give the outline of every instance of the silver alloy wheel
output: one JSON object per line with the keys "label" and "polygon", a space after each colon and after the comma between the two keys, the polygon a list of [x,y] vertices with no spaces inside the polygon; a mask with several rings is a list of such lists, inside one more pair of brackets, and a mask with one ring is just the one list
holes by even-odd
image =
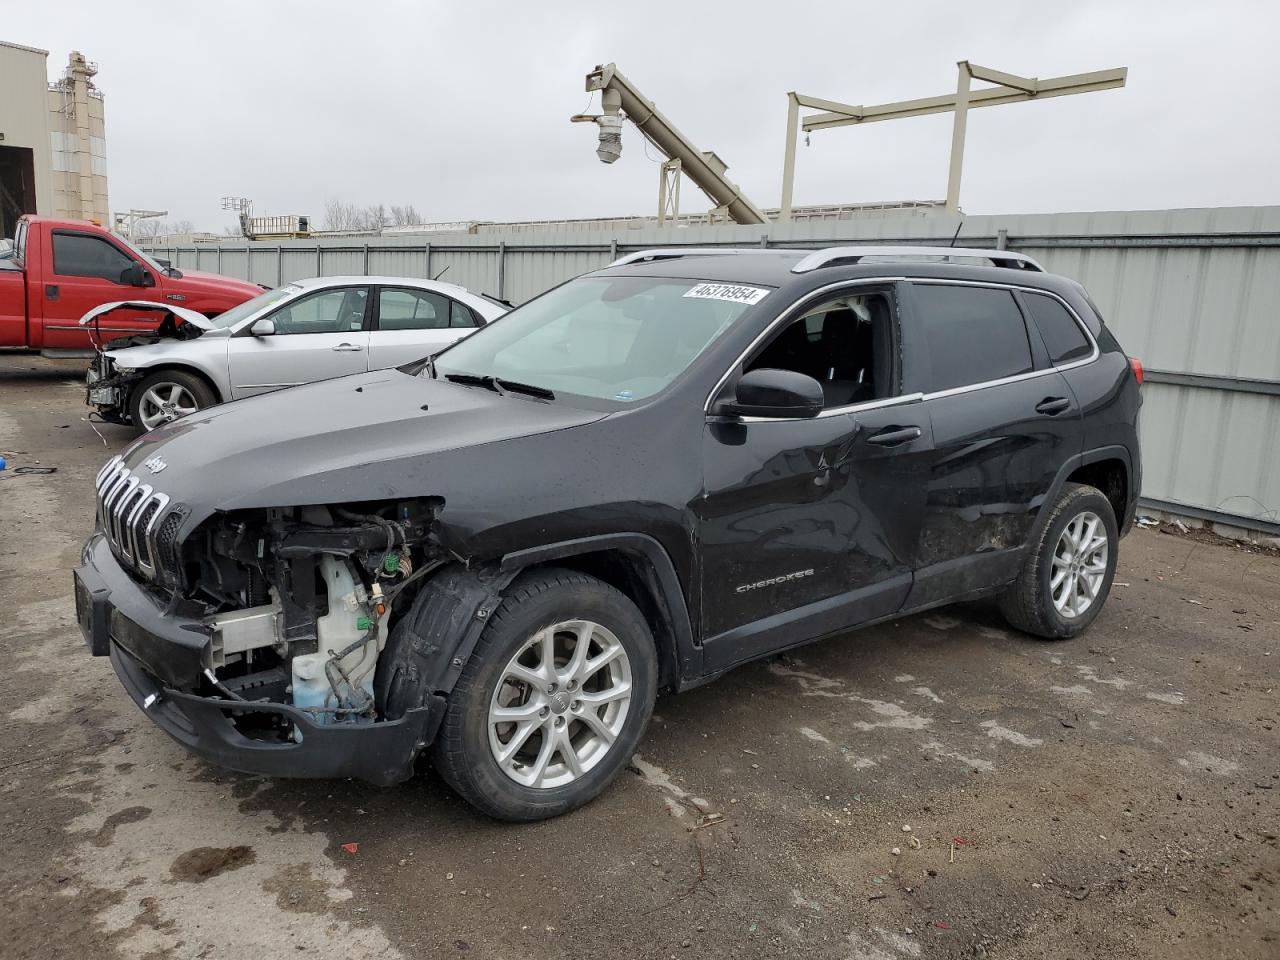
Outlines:
{"label": "silver alloy wheel", "polygon": [[200,406],[187,388],[178,383],[168,382],[159,382],[154,384],[143,393],[139,406],[139,416],[145,429],[152,430],[164,423],[171,422],[181,417],[198,411]]}
{"label": "silver alloy wheel", "polygon": [[490,749],[501,770],[511,779],[525,787],[552,788],[566,785],[583,776],[605,757],[624,727],[633,693],[630,659],[618,637],[600,624],[579,619],[557,623],[536,633],[518,650],[503,670],[489,707],[487,725]]}
{"label": "silver alloy wheel", "polygon": [[1089,610],[1099,594],[1106,574],[1109,554],[1109,541],[1106,526],[1098,515],[1090,511],[1084,511],[1072,518],[1063,531],[1054,550],[1051,568],[1050,591],[1055,610],[1065,619],[1074,619]]}

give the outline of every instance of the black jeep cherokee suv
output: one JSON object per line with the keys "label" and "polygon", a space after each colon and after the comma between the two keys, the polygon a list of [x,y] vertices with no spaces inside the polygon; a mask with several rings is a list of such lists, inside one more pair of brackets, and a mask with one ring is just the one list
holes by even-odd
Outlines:
{"label": "black jeep cherokee suv", "polygon": [[426,747],[436,768],[470,803],[499,818],[531,819],[563,813],[594,797],[632,756],[660,689],[687,690],[753,659],[863,625],[955,601],[994,594],[1013,625],[1044,639],[1075,636],[1095,619],[1111,587],[1119,539],[1132,522],[1141,477],[1136,432],[1141,371],[1121,350],[1080,286],[1006,251],[879,248],[814,251],[662,250],[634,254],[546,293],[427,361],[293,389],[200,412],[141,438],[99,472],[97,526],[75,575],[78,615],[93,655],[108,656],[129,693],[162,729],[195,753],[238,770],[271,775],[352,776],[387,785],[408,778]]}

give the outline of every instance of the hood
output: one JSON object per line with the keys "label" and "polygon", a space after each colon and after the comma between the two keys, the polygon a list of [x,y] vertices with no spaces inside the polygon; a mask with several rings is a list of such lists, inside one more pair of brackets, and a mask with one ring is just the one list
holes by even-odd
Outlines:
{"label": "hood", "polygon": [[147,434],[125,451],[124,462],[150,485],[191,509],[189,524],[197,523],[216,510],[444,495],[433,467],[452,450],[483,446],[589,424],[608,414],[414,376],[390,369],[306,385],[210,408]]}
{"label": "hood", "polygon": [[84,326],[93,322],[95,318],[118,309],[126,308],[132,310],[151,310],[169,313],[184,323],[192,325],[203,331],[211,330],[214,326],[210,320],[198,312],[169,303],[145,300],[127,300],[106,303],[93,308],[78,320],[79,325]]}
{"label": "hood", "polygon": [[182,278],[164,278],[165,288],[190,295],[194,293],[225,294],[230,293],[245,294],[246,299],[260,295],[265,288],[253,283],[217,274],[181,268]]}

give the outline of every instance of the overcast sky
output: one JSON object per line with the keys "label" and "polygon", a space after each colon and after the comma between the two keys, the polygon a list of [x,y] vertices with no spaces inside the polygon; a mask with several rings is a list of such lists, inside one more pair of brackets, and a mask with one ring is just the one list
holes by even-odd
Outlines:
{"label": "overcast sky", "polygon": [[[98,86],[105,92],[110,206],[169,209],[171,216],[217,232],[233,220],[218,204],[224,194],[252,197],[256,214],[322,214],[326,200],[413,205],[430,221],[501,220],[652,214],[657,204],[657,156],[633,127],[623,130],[623,159],[609,167],[594,158],[595,127],[567,122],[588,105],[582,78],[597,63],[613,61],[703,150],[714,149],[730,166],[729,176],[762,208],[779,203],[787,90],[865,105],[951,92],[960,59],[1027,76],[1046,77],[1128,65],[1127,88],[972,112],[961,205],[974,214],[1280,204],[1280,72],[1275,69],[1280,4],[1263,0],[1118,0],[988,3],[942,1],[669,3],[329,2],[104,3],[45,0],[6,6],[1,39],[48,49],[51,76],[60,73],[72,48],[100,64]],[[946,192],[950,114],[815,132],[798,159],[796,203],[809,204],[943,198]],[[682,210],[706,210],[707,201],[686,179]]]}

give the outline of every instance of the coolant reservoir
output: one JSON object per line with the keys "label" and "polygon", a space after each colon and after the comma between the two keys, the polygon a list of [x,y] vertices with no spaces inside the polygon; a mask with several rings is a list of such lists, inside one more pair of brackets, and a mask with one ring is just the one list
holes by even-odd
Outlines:
{"label": "coolant reservoir", "polygon": [[365,595],[363,585],[357,584],[347,563],[336,557],[325,555],[319,563],[328,594],[329,613],[317,619],[318,652],[296,656],[292,659],[292,696],[294,705],[305,710],[310,708],[318,723],[349,722],[370,722],[371,716],[328,712],[340,706],[345,707],[369,702],[373,695],[374,672],[378,655],[386,643],[386,620],[378,621],[376,635],[366,644],[348,654],[340,662],[355,690],[339,679],[336,693],[324,668],[333,653],[349,647],[367,633],[369,610],[361,598]]}

